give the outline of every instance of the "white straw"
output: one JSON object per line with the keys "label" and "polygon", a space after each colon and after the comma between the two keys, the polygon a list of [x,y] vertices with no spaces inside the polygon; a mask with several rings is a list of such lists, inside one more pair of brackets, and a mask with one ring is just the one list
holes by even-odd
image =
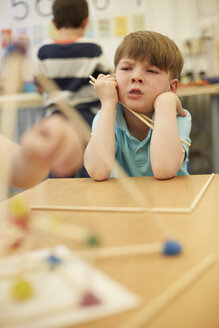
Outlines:
{"label": "white straw", "polygon": [[192,211],[196,206],[200,200],[206,190],[213,179],[215,175],[216,174],[212,173],[207,181],[204,185],[203,187],[198,194],[190,206],[190,210]]}
{"label": "white straw", "polygon": [[147,210],[143,207],[121,207],[97,206],[73,206],[45,205],[33,205],[32,204],[31,209],[36,210],[46,210],[51,211],[49,210],[60,211],[85,211],[93,212],[91,211],[98,212],[144,212]]}
{"label": "white straw", "polygon": [[150,244],[132,245],[116,247],[102,248],[97,248],[90,250],[83,250],[75,253],[78,255],[82,257],[86,257],[86,258],[91,256],[95,258],[110,257],[115,257],[131,255],[143,254],[160,253],[162,252],[163,246],[161,243],[153,243],[155,244]]}

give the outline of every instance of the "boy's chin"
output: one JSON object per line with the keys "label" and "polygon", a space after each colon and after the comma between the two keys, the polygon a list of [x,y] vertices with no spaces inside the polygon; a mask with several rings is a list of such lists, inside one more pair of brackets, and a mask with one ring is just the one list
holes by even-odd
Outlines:
{"label": "boy's chin", "polygon": [[139,102],[128,99],[124,99],[126,100],[120,100],[122,104],[123,104],[134,111],[140,114],[144,114],[145,115],[150,116],[152,117],[154,109],[153,108],[153,104],[149,104],[143,105],[145,104],[140,104]]}
{"label": "boy's chin", "polygon": [[132,101],[131,99],[131,101],[126,99],[126,100],[122,102],[128,107],[133,110],[140,113],[144,113],[144,114],[148,112],[149,113],[153,111],[153,104],[146,104],[148,105],[141,104],[136,101]]}

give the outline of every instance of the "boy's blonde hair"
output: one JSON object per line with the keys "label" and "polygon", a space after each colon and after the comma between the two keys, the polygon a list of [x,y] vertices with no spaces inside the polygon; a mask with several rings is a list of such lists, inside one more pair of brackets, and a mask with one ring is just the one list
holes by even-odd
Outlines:
{"label": "boy's blonde hair", "polygon": [[123,40],[118,47],[115,54],[114,59],[114,64],[116,68],[121,59],[125,57],[136,60],[142,61],[147,60],[150,64],[170,73],[171,79],[179,79],[183,66],[183,59],[182,55],[180,51],[176,45],[171,39],[166,36],[156,32],[150,31],[138,31],[129,34],[125,36]]}

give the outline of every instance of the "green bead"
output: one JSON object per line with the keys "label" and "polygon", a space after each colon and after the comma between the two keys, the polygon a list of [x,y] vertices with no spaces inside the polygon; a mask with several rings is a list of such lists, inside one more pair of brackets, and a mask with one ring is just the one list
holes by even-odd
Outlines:
{"label": "green bead", "polygon": [[88,236],[86,240],[86,243],[87,245],[92,247],[98,245],[99,243],[98,238],[94,235],[90,235],[92,236]]}
{"label": "green bead", "polygon": [[33,289],[31,285],[27,280],[23,279],[17,279],[13,284],[11,290],[11,294],[12,298],[16,300],[20,300],[23,301],[28,299],[32,297],[34,293]]}

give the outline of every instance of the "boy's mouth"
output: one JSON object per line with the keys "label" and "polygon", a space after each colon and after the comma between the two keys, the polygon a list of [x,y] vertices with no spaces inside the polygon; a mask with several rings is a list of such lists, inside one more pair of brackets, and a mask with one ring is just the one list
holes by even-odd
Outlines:
{"label": "boy's mouth", "polygon": [[137,88],[134,88],[128,91],[129,96],[130,95],[143,95],[142,91],[141,90]]}
{"label": "boy's mouth", "polygon": [[129,90],[127,96],[132,99],[137,99],[141,98],[144,94],[143,93],[140,89],[136,88],[132,88],[134,89]]}

